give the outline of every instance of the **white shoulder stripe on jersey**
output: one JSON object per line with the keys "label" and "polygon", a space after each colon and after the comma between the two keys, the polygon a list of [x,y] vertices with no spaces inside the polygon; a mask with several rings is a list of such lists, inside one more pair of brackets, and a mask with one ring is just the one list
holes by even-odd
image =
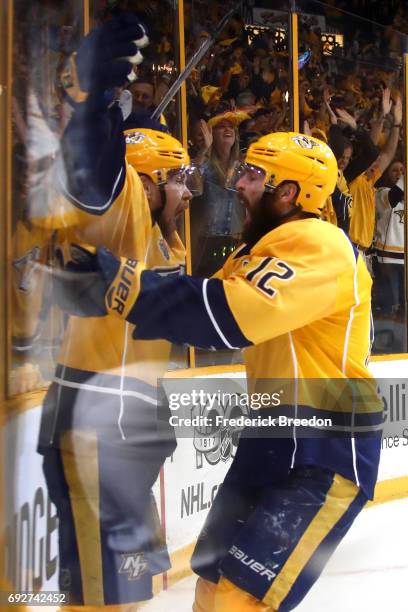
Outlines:
{"label": "white shoulder stripe on jersey", "polygon": [[[354,312],[355,308],[359,306],[360,302],[358,294],[357,279],[357,265],[358,257],[355,261],[354,251],[353,251],[354,269],[353,283],[354,297],[354,303],[350,310],[349,318],[346,330],[345,340],[344,344],[342,360],[342,373],[346,375],[346,366],[349,344],[351,329],[354,317]],[[349,240],[346,238],[352,250],[353,248]]]}
{"label": "white shoulder stripe on jersey", "polygon": [[124,338],[124,344],[123,348],[121,365],[120,386],[120,410],[117,423],[118,427],[122,440],[127,440],[122,426],[122,422],[124,414],[124,384],[126,372],[126,359],[128,347],[128,337],[129,323],[127,322],[125,323]]}
{"label": "white shoulder stripe on jersey", "polygon": [[240,347],[235,347],[230,344],[221,330],[213,314],[209,304],[207,292],[207,286],[209,279],[204,279],[202,287],[203,297],[204,303],[209,317],[214,327],[222,341],[223,341],[227,348],[233,349],[237,349]]}
{"label": "white shoulder stripe on jersey", "polygon": [[[293,340],[292,333],[288,332],[290,344],[290,348],[293,362],[293,366],[294,370],[293,376],[295,383],[295,418],[297,418],[298,408],[298,363],[296,351]],[[294,448],[292,456],[291,465],[291,470],[295,465],[295,461],[296,457],[297,447],[296,426],[294,424],[293,429],[293,434]]]}
{"label": "white shoulder stripe on jersey", "polygon": [[135,397],[153,405],[157,406],[158,404],[157,400],[147,395],[140,392],[129,390],[123,390],[115,388],[93,385],[86,383],[77,383],[69,381],[63,379],[58,377],[54,377],[52,381],[61,386],[76,389],[83,389],[83,390],[119,396]]}
{"label": "white shoulder stripe on jersey", "polygon": [[[354,297],[354,303],[351,307],[346,332],[343,352],[342,365],[342,373],[346,374],[347,357],[348,353],[349,344],[351,329],[354,318],[354,311],[357,306],[359,306],[360,302],[358,294],[357,274],[358,268],[358,259],[361,255],[359,254],[356,260],[352,244],[346,235],[345,237],[352,251],[354,267],[353,285]],[[353,464],[353,468],[357,486],[360,486],[359,475],[358,477],[357,461],[355,441],[355,437],[351,433],[351,440]],[[353,409],[352,418],[352,428],[354,424],[354,411]]]}
{"label": "white shoulder stripe on jersey", "polygon": [[58,179],[63,192],[68,198],[74,202],[80,207],[86,210],[99,211],[104,211],[110,207],[113,201],[114,195],[118,184],[120,180],[123,173],[123,167],[122,167],[115,182],[110,196],[108,200],[105,204],[96,206],[92,206],[88,205],[81,201],[76,198],[69,191],[66,185],[63,181],[61,176],[58,172]]}

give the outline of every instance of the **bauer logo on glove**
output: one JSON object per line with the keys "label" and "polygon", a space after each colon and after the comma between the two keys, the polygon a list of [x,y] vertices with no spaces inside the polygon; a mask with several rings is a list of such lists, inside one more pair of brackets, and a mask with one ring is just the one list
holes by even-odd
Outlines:
{"label": "bauer logo on glove", "polygon": [[140,290],[140,272],[145,269],[144,265],[133,259],[122,258],[118,259],[106,248],[102,247],[97,250],[96,254],[90,250],[81,249],[81,260],[71,261],[62,268],[53,269],[52,273],[55,301],[63,311],[73,316],[86,317],[98,317],[110,314],[126,318],[137,298]]}
{"label": "bauer logo on glove", "polygon": [[121,264],[118,272],[106,295],[105,302],[109,313],[114,313],[126,318],[131,307],[133,306],[139,292],[139,283],[135,282],[137,279],[136,274],[137,264],[136,260],[121,258]]}

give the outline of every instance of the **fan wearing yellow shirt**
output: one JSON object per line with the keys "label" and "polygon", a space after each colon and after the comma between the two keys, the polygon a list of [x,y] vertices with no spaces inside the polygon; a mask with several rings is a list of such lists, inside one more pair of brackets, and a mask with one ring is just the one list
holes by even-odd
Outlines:
{"label": "fan wearing yellow shirt", "polygon": [[392,111],[393,123],[387,140],[374,163],[363,173],[354,178],[349,184],[349,188],[353,203],[351,217],[349,234],[352,240],[363,253],[370,248],[373,242],[375,231],[375,218],[376,214],[375,197],[375,184],[389,165],[394,157],[396,152],[402,120],[402,102],[400,97],[394,102]]}
{"label": "fan wearing yellow shirt", "polygon": [[[218,349],[242,347],[250,391],[265,389],[265,382],[286,379],[291,393],[282,406],[265,408],[265,414],[278,415],[284,410],[298,418],[313,414],[328,415],[342,432],[340,436],[321,435],[312,427],[307,437],[295,422],[282,438],[250,427],[242,432],[234,461],[215,499],[193,554],[192,567],[198,575],[194,612],[266,611],[273,612],[293,610],[304,598],[367,500],[372,497],[377,476],[381,439],[373,430],[382,422],[382,407],[376,396],[374,382],[366,366],[371,346],[371,279],[360,254],[342,230],[319,219],[325,201],[335,189],[338,165],[328,145],[314,138],[291,132],[268,134],[249,146],[244,165],[237,171],[235,186],[247,210],[242,246],[233,253],[214,279],[185,277],[163,279],[134,260],[118,260],[104,248],[98,251],[93,274],[75,274],[76,284],[91,284],[84,305],[72,300],[79,287],[66,288],[78,315],[92,303],[96,314],[113,313],[134,324],[134,339],[163,337],[175,342]],[[327,395],[316,403],[308,400],[305,389],[312,380],[330,381],[329,388],[350,384],[357,392],[347,406],[330,402]],[[357,422],[371,433],[365,437],[355,433],[354,426]],[[359,385],[369,390],[365,398],[358,393]]]}

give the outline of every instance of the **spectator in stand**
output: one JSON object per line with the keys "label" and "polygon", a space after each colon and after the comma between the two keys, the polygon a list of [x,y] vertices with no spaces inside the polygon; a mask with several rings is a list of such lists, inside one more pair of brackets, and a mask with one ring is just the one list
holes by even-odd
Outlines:
{"label": "spectator in stand", "polygon": [[[138,80],[128,86],[128,89],[132,95],[132,111],[125,121],[124,125],[125,129],[131,128],[136,123],[140,123],[142,117],[147,118],[151,116],[156,107],[155,100],[155,96],[156,94],[154,81],[147,77],[140,77]],[[167,125],[163,113],[160,117],[160,123],[165,126]]]}
{"label": "spectator in stand", "polygon": [[199,166],[203,165],[207,158],[208,152],[211,147],[213,141],[212,128],[208,126],[207,122],[203,118],[198,118],[190,122],[190,128],[189,132],[190,138],[190,142],[189,153],[194,163]]}
{"label": "spectator in stand", "polygon": [[154,110],[154,103],[155,89],[153,81],[147,78],[141,78],[131,84],[128,88],[132,95],[133,102],[132,109],[133,112],[137,112],[144,111],[149,112]]}
{"label": "spectator in stand", "polygon": [[242,122],[239,129],[239,141],[240,155],[242,159],[250,143],[259,139],[260,133],[255,130],[255,125],[256,123],[253,117]]}
{"label": "spectator in stand", "polygon": [[273,131],[272,126],[272,113],[271,109],[267,108],[260,108],[252,115],[253,119],[253,130],[261,135],[266,135]]}
{"label": "spectator in stand", "polygon": [[[191,211],[192,234],[195,238],[192,246],[193,250],[192,254],[194,274],[201,276],[210,276],[220,268],[226,258],[239,243],[244,215],[244,210],[237,197],[236,193],[225,189],[226,179],[232,171],[235,163],[239,158],[239,147],[238,126],[244,119],[248,119],[248,114],[238,111],[230,111],[216,115],[209,120],[208,127],[201,124],[203,148],[200,153],[196,156],[195,161],[201,162],[201,171],[203,179],[203,195],[193,200]],[[207,146],[208,156],[207,161],[203,161]]]}
{"label": "spectator in stand", "polygon": [[240,93],[239,93],[236,99],[236,105],[238,109],[250,111],[256,109],[256,99],[254,94],[251,90],[247,89]]}
{"label": "spectator in stand", "polygon": [[[378,157],[378,151],[365,128],[358,128],[354,117],[343,109],[336,109],[335,113],[327,100],[327,105],[332,123],[329,132],[329,144],[334,153],[338,163],[338,178],[336,188],[332,196],[332,201],[338,226],[348,233],[350,225],[350,219],[351,193],[349,189],[349,184],[365,172]],[[347,138],[343,130],[348,127],[347,133],[354,136],[354,143]]]}
{"label": "spectator in stand", "polygon": [[[375,224],[375,184],[389,165],[395,155],[398,143],[400,129],[402,121],[402,102],[399,96],[392,105],[393,124],[388,137],[386,144],[381,150],[377,158],[364,173],[357,176],[350,181],[350,192],[353,198],[353,211],[350,226],[350,236],[361,252],[365,253],[371,246],[374,240]],[[391,107],[391,101],[384,107],[387,115]]]}
{"label": "spectator in stand", "polygon": [[[377,264],[375,268],[377,288],[375,294],[377,304],[382,315],[391,316],[403,315],[405,310],[404,281],[404,237],[405,233],[404,204],[404,179],[402,171],[399,178],[392,187],[383,187],[377,190],[375,199],[377,217],[376,230],[375,251],[377,260]],[[400,162],[395,162],[395,176],[401,169]]]}
{"label": "spectator in stand", "polygon": [[393,187],[404,173],[404,163],[405,162],[401,161],[402,156],[397,155],[388,167],[384,172],[382,176],[375,185],[378,191],[381,188],[386,187],[390,188]]}
{"label": "spectator in stand", "polygon": [[255,95],[257,100],[263,100],[268,104],[274,91],[278,86],[278,77],[273,66],[269,61],[265,64],[259,56],[255,56],[253,64],[254,74],[251,85],[251,88]]}

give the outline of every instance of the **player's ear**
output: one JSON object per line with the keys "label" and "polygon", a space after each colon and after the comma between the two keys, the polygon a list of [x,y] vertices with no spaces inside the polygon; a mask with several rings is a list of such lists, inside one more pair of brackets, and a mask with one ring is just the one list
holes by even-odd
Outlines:
{"label": "player's ear", "polygon": [[280,187],[280,200],[284,203],[295,203],[299,192],[299,188],[296,182],[289,181],[285,181]]}
{"label": "player's ear", "polygon": [[139,174],[145,193],[149,203],[149,205],[152,203],[153,199],[153,194],[154,184],[150,178],[149,176],[143,174]]}

